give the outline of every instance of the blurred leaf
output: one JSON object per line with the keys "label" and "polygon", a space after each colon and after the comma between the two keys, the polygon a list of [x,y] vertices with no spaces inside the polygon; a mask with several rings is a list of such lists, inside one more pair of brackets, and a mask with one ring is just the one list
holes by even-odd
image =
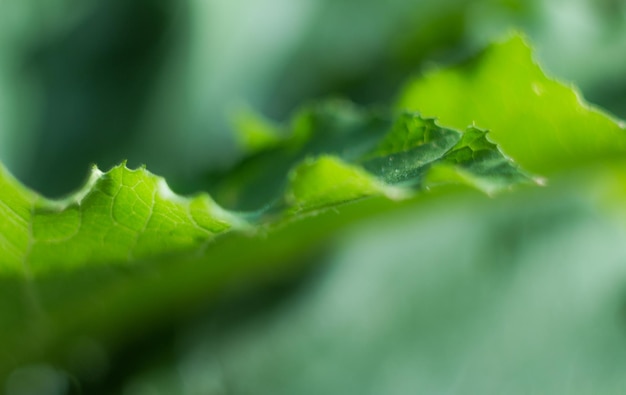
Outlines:
{"label": "blurred leaf", "polygon": [[595,178],[574,173],[558,180],[552,188],[529,189],[492,199],[460,193],[442,194],[383,217],[357,225],[325,268],[288,301],[241,320],[239,326],[222,326],[226,314],[207,317],[184,332],[170,364],[127,381],[135,385],[167,382],[170,394],[218,393],[245,394],[404,394],[408,393],[457,394],[617,394],[626,386],[625,321],[626,270],[625,227],[598,208],[596,200],[587,193]]}
{"label": "blurred leaf", "polygon": [[[100,2],[68,0],[52,0],[43,5],[31,0],[5,2],[0,20],[2,35],[0,39],[0,83],[4,89],[0,96],[0,154],[3,162],[18,178],[47,196],[63,196],[76,187],[84,176],[84,168],[95,162],[107,168],[128,157],[134,163],[144,163],[130,148],[142,126],[144,115],[153,104],[153,97],[174,50],[171,38],[178,30],[176,22],[185,6],[171,0],[149,0]],[[7,135],[6,145],[2,137],[3,133]],[[154,142],[143,140],[143,146]]]}
{"label": "blurred leaf", "polygon": [[[304,160],[310,160],[308,164],[299,168],[301,177],[323,167],[337,167],[337,176],[348,168],[332,159],[315,164],[313,159],[323,155],[333,155],[345,163],[361,166],[386,184],[421,189],[423,176],[433,164],[442,161],[467,170],[494,187],[497,182],[506,186],[530,180],[529,176],[502,154],[495,145],[487,142],[484,131],[473,128],[467,137],[455,130],[441,127],[433,119],[425,118],[416,113],[401,112],[394,117],[379,110],[362,110],[347,102],[337,101],[327,101],[306,107],[296,113],[288,129],[290,133],[282,139],[246,158],[236,167],[217,177],[212,193],[225,206],[249,210],[282,207],[290,171]],[[461,161],[458,150],[471,150],[467,141],[471,137],[476,150]],[[327,178],[334,171],[324,171],[315,178],[328,184],[337,178]],[[499,166],[487,165],[488,161],[500,159]],[[306,183],[311,188],[315,188],[309,179]],[[296,170],[291,177],[298,175]]]}
{"label": "blurred leaf", "polygon": [[[163,179],[153,175],[143,168],[129,170],[124,164],[104,173],[93,167],[89,180],[81,190],[62,201],[48,200],[24,188],[2,168],[0,175],[2,212],[7,219],[2,226],[3,243],[0,251],[5,274],[13,272],[28,276],[38,273],[96,263],[123,262],[200,246],[220,233],[245,227],[243,217],[223,210],[208,196],[203,194],[187,199],[174,194]],[[465,135],[436,125],[433,121],[408,113],[399,116],[390,132],[380,143],[376,141],[384,135],[371,133],[367,116],[351,107],[323,107],[328,113],[307,113],[296,118],[296,129],[291,138],[274,142],[275,148],[267,148],[264,156],[251,158],[245,165],[259,170],[261,179],[252,181],[260,186],[270,176],[289,188],[278,189],[278,209],[299,210],[332,206],[364,197],[382,194],[392,198],[407,197],[407,193],[387,185],[394,184],[421,188],[421,178],[433,163],[440,161],[460,167],[487,182],[505,177],[507,186],[529,180],[526,175],[499,152],[496,146],[487,142],[485,133],[474,129]],[[328,130],[325,123],[317,124],[319,120],[330,121],[335,128]],[[497,166],[488,165],[495,158]]]}
{"label": "blurred leaf", "polygon": [[279,143],[283,138],[283,133],[280,127],[274,124],[270,121],[262,117],[257,113],[247,108],[243,108],[238,111],[234,118],[234,124],[239,144],[243,149],[246,154],[249,154],[267,149]]}
{"label": "blurred leaf", "polygon": [[[608,351],[623,343],[618,329],[623,230],[601,214],[591,186],[602,167],[583,177],[573,170],[567,183],[555,176],[555,188],[523,188],[534,180],[516,161],[541,174],[580,166],[624,152],[623,130],[602,113],[583,107],[574,92],[544,77],[519,38],[491,49],[464,70],[433,73],[438,88],[418,81],[409,88],[400,106],[440,105],[442,123],[461,125],[462,133],[412,111],[363,110],[341,101],[314,104],[297,113],[287,128],[291,134],[278,136],[278,128],[255,117],[241,126],[251,132],[252,150],[234,169],[220,176],[213,193],[221,204],[243,212],[224,211],[205,194],[188,199],[174,195],[162,180],[143,169],[131,170],[122,165],[103,174],[95,170],[84,189],[63,201],[50,201],[26,189],[1,168],[0,183],[0,261],[0,337],[6,345],[0,352],[0,376],[24,364],[44,362],[66,369],[80,377],[80,367],[92,365],[119,349],[164,327],[173,328],[199,305],[299,274],[341,229],[395,211],[413,229],[385,240],[385,224],[377,223],[368,245],[349,258],[354,268],[343,280],[329,284],[293,312],[281,309],[268,326],[240,326],[236,332],[208,339],[224,345],[218,369],[201,358],[184,366],[169,366],[158,383],[174,382],[171,392],[192,393],[202,388],[200,371],[235,383],[215,391],[239,393],[406,393],[420,385],[426,393],[451,391],[465,383],[475,393],[527,392],[538,389],[566,393],[565,378],[582,392],[585,379],[598,389],[610,391],[623,383],[618,375],[590,372],[586,360],[619,371],[625,361]],[[387,262],[404,245],[415,248],[403,257],[405,269],[386,278]],[[468,185],[490,194],[517,186],[520,192],[492,200],[459,184]],[[583,284],[598,257],[603,257],[596,282]],[[520,74],[509,83],[498,82],[507,66]],[[516,329],[535,321],[546,331]],[[554,365],[559,369],[555,379],[544,375]],[[567,283],[567,292],[552,294],[552,290]],[[494,380],[485,380],[484,371],[495,371]],[[44,367],[23,372],[56,372]],[[394,238],[402,243],[381,247]],[[515,161],[501,153],[498,142]],[[405,215],[411,210],[418,216],[414,220]],[[494,127],[490,133],[477,127]]]}
{"label": "blurred leaf", "polygon": [[[483,182],[472,184],[487,191],[499,188],[505,178],[507,187],[529,182],[530,178],[484,139],[485,132],[471,131],[466,135],[436,125],[434,121],[407,112],[387,121],[347,105],[321,105],[321,111],[307,110],[295,117],[292,135],[278,142],[276,146],[253,154],[243,165],[258,170],[261,178],[253,181],[262,185],[269,176],[280,183],[272,210],[238,214],[223,210],[205,194],[185,198],[175,195],[163,180],[144,169],[130,170],[121,165],[104,174],[95,168],[84,188],[61,202],[48,200],[24,188],[3,169],[0,175],[0,211],[7,220],[0,226],[0,280],[3,293],[0,297],[0,336],[11,344],[11,359],[0,360],[0,371],[19,362],[64,356],[60,350],[82,333],[111,342],[127,328],[149,318],[157,321],[199,298],[218,294],[237,282],[260,281],[259,277],[280,278],[287,273],[301,270],[305,262],[291,260],[312,250],[339,228],[358,220],[420,201],[421,197],[412,195],[424,189],[423,178],[433,164],[442,163],[469,173]],[[438,184],[465,183],[461,178],[438,178]],[[460,157],[459,151],[470,146],[480,155]],[[501,168],[480,164],[499,156]],[[237,180],[241,173],[236,171],[230,176]],[[293,267],[280,268],[289,262]]]}
{"label": "blurred leaf", "polygon": [[586,104],[574,89],[547,77],[532,58],[530,49],[521,37],[515,36],[507,41],[492,45],[480,56],[468,64],[458,67],[433,71],[412,81],[403,92],[397,104],[399,108],[419,111],[428,116],[437,116],[442,124],[458,128],[474,125],[491,130],[490,138],[508,155],[525,168],[536,173],[544,174],[612,156],[619,156],[626,153],[626,133],[624,126],[601,111]]}

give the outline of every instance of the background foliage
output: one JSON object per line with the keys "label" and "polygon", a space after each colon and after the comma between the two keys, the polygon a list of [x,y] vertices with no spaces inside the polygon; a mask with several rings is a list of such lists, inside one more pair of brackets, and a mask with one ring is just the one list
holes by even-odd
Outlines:
{"label": "background foliage", "polygon": [[202,186],[195,182],[210,166],[225,166],[233,161],[236,150],[228,119],[239,105],[247,104],[280,121],[307,100],[332,96],[346,97],[360,104],[388,104],[409,76],[434,65],[462,60],[515,27],[522,29],[532,40],[540,60],[549,73],[579,86],[588,99],[623,117],[625,81],[623,66],[626,61],[625,6],[620,0],[539,1],[494,0],[394,1],[383,4],[372,0],[312,1],[265,0],[261,1],[192,0],[182,1],[50,1],[43,6],[33,1],[3,1],[0,70],[2,89],[0,100],[0,147],[3,161],[21,179],[47,195],[58,196],[74,190],[86,176],[90,163],[107,169],[127,158],[132,167],[141,164],[192,192]]}
{"label": "background foliage", "polygon": [[[258,235],[230,234],[199,253],[150,258],[132,267],[116,266],[56,273],[37,279],[34,290],[6,275],[0,279],[0,330],[7,344],[0,356],[4,392],[11,395],[90,393],[157,394],[482,393],[620,393],[624,392],[626,259],[624,222],[623,129],[603,114],[580,105],[576,94],[544,77],[523,45],[508,52],[477,53],[515,28],[528,35],[547,74],[575,84],[586,98],[621,118],[626,116],[626,5],[618,0],[338,1],[240,0],[30,1],[4,0],[0,6],[0,159],[23,184],[49,197],[63,197],[80,187],[93,163],[106,170],[128,158],[131,169],[141,164],[166,178],[176,193],[207,191],[226,209],[250,210],[236,223],[254,222],[267,213],[273,224]],[[492,199],[465,187],[446,187],[398,203],[377,197],[284,225],[266,205],[283,185],[289,167],[271,164],[279,157],[294,165],[294,142],[280,140],[290,131],[297,137],[302,125],[313,125],[325,151],[342,152],[318,131],[377,128],[386,109],[419,111],[461,131],[471,124],[492,130],[490,138],[527,171],[523,177],[543,176],[549,187],[516,186],[515,191]],[[365,117],[349,103],[300,107],[326,97],[339,97],[374,110]],[[318,150],[315,139],[295,154],[298,159]],[[464,182],[491,191],[473,177]],[[291,205],[304,195],[292,188]],[[73,254],[90,247],[87,239]]]}

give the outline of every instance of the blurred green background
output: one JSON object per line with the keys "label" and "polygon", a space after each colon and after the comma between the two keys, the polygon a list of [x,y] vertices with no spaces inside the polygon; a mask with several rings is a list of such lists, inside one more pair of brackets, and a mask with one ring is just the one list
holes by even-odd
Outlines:
{"label": "blurred green background", "polygon": [[[512,394],[543,393],[625,393],[623,347],[624,273],[623,227],[585,199],[572,198],[578,180],[537,198],[531,193],[498,202],[461,196],[355,227],[329,250],[312,257],[329,263],[299,282],[204,311],[183,325],[155,329],[143,342],[114,355],[90,338],[81,347],[89,355],[68,374],[47,365],[28,366],[12,375],[4,389],[9,395],[82,393],[72,384],[77,377],[89,393],[158,394],[406,394],[418,386],[426,393]],[[428,0],[417,1],[332,0],[0,0],[0,159],[24,183],[47,196],[61,197],[81,185],[92,162],[106,169],[127,158],[131,167],[144,164],[153,172],[164,176],[177,192],[186,193],[208,188],[207,173],[229,168],[241,155],[233,133],[232,116],[248,106],[280,122],[303,103],[330,96],[347,98],[362,105],[390,105],[406,79],[423,70],[464,60],[514,28],[528,34],[548,74],[577,85],[588,100],[626,118],[626,2],[619,0]]]}
{"label": "blurred green background", "polygon": [[626,3],[619,0],[464,0],[412,1],[394,0],[383,3],[371,0],[237,0],[120,0],[100,1],[52,0],[47,2],[2,0],[0,16],[0,158],[24,183],[49,196],[61,196],[80,186],[92,162],[106,169],[126,158],[132,166],[144,163],[154,172],[165,176],[182,193],[204,188],[202,175],[211,169],[227,167],[238,157],[230,120],[239,107],[249,106],[275,119],[283,121],[292,109],[312,99],[331,96],[347,97],[359,104],[387,104],[405,79],[423,69],[464,59],[513,28],[523,30],[536,46],[539,58],[553,76],[576,83],[589,100],[626,117]]}

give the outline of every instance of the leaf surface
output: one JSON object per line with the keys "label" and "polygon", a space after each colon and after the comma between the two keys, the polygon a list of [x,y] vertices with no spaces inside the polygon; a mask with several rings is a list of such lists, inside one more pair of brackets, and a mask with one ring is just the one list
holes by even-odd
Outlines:
{"label": "leaf surface", "polygon": [[132,170],[120,165],[103,174],[95,167],[83,189],[62,201],[48,200],[24,188],[2,167],[0,171],[0,212],[4,218],[0,230],[0,261],[3,275],[11,273],[31,276],[40,272],[61,270],[86,264],[123,262],[194,247],[232,228],[240,228],[246,225],[242,219],[222,209],[207,195],[199,195],[192,198],[184,198],[174,194],[163,179],[153,175],[143,168]]}
{"label": "leaf surface", "polygon": [[[531,104],[524,80],[507,88],[521,103],[503,104],[507,96],[484,96],[482,105],[470,100],[467,110],[459,104],[469,83],[459,76],[467,71],[449,70],[433,103],[450,98],[451,108],[436,114],[413,103],[396,112],[360,109],[346,102],[325,102],[305,107],[285,128],[251,118],[239,124],[251,132],[242,134],[250,154],[229,172],[218,177],[211,193],[221,205],[237,211],[226,211],[205,193],[187,199],[174,194],[163,180],[142,169],[131,170],[122,165],[104,173],[94,170],[84,189],[62,201],[50,201],[21,186],[4,168],[0,168],[0,302],[0,336],[8,346],[0,352],[0,375],[22,364],[44,361],[71,367],[69,351],[82,336],[93,337],[112,350],[145,336],[146,329],[175,324],[199,303],[215,300],[241,288],[247,289],[301,273],[313,257],[329,248],[327,241],[351,224],[401,209],[447,214],[450,222],[438,228],[436,219],[422,226],[418,239],[423,247],[413,255],[447,269],[446,255],[433,261],[426,253],[450,252],[449,258],[460,264],[463,279],[464,246],[476,247],[474,231],[488,215],[493,201],[466,186],[491,194],[538,181],[508,156],[542,173],[593,160],[621,151],[623,133],[617,124],[601,113],[582,107],[575,95],[561,85],[544,81],[558,103],[555,117],[545,115],[545,105]],[[479,265],[507,261],[509,248],[520,248],[520,260],[534,263],[533,254],[543,245],[534,237],[530,253],[507,238],[510,228],[500,237],[497,217],[485,245],[473,252],[472,268],[479,272],[476,284],[490,283],[498,296],[498,282],[480,270]],[[501,66],[509,57],[488,52],[476,61],[474,83],[488,78],[476,70],[493,63]],[[427,284],[415,284],[415,276],[407,275],[398,290],[414,290],[418,294],[398,292],[400,302],[419,295]],[[462,209],[458,217],[446,211],[449,197],[461,202],[481,202]],[[520,57],[518,66],[538,78],[543,76],[529,58]],[[514,41],[492,50],[528,53],[522,43]],[[580,128],[581,123],[595,129],[593,138],[576,128],[565,139],[565,126]],[[281,352],[283,366],[301,366],[288,351]],[[392,340],[400,325],[388,328],[370,327]],[[571,210],[583,213],[583,224],[592,223],[587,203]],[[576,193],[584,185],[568,186],[567,195],[578,205]],[[419,315],[426,324],[442,319],[436,313]],[[383,305],[391,320],[379,319],[379,323],[394,322],[393,304]],[[460,128],[444,127],[429,115],[440,115],[442,124],[450,125],[456,119]],[[563,200],[546,192],[549,208]],[[502,212],[514,211],[518,203],[504,203]],[[523,213],[512,222],[511,229],[527,220]],[[334,354],[333,366],[341,366],[341,355]],[[587,147],[580,141],[585,135],[594,141]],[[300,390],[308,378],[290,384]],[[567,215],[558,218],[567,230]],[[273,343],[262,339],[250,346]],[[524,203],[530,212],[536,207],[531,203]],[[571,344],[581,343],[575,333]],[[520,114],[513,104],[526,109]],[[457,290],[453,281],[446,289]],[[370,376],[368,369],[355,371]],[[343,298],[331,299],[339,306]],[[449,79],[466,85],[448,83]]]}
{"label": "leaf surface", "polygon": [[548,77],[533,59],[531,50],[522,37],[514,36],[506,41],[494,44],[485,50],[480,56],[461,66],[436,70],[414,79],[401,94],[397,104],[398,108],[418,111],[427,116],[436,116],[443,125],[461,129],[474,125],[491,130],[490,137],[509,156],[526,169],[539,174],[543,174],[611,156],[618,157],[626,152],[626,132],[622,123],[586,103],[575,89]]}
{"label": "leaf surface", "polygon": [[[426,118],[417,113],[402,111],[395,115],[373,110],[362,110],[347,102],[331,101],[309,106],[298,112],[291,123],[289,135],[280,143],[248,157],[239,165],[225,174],[212,191],[215,197],[225,205],[247,210],[280,209],[293,205],[313,207],[346,202],[351,195],[355,198],[380,194],[398,198],[407,195],[398,188],[416,191],[425,188],[424,177],[434,164],[446,163],[470,173],[483,181],[473,185],[487,192],[524,182],[532,182],[532,178],[499,150],[497,146],[487,140],[487,132],[471,127],[468,136],[456,130],[440,126],[434,118]],[[465,150],[470,150],[469,156],[460,159],[458,144],[464,144]],[[298,196],[307,196],[305,204],[294,196],[294,185]],[[470,135],[473,140],[473,148],[468,145]],[[314,195],[320,200],[315,202]]]}
{"label": "leaf surface", "polygon": [[[142,168],[131,170],[123,164],[104,173],[94,168],[84,188],[63,200],[49,200],[23,187],[3,167],[0,171],[0,211],[5,219],[0,226],[0,284],[5,296],[0,295],[0,336],[11,344],[11,358],[0,358],[0,372],[18,363],[50,357],[63,358],[64,350],[82,332],[114,343],[128,325],[142,321],[161,321],[165,312],[181,314],[189,303],[223,292],[234,283],[245,281],[256,283],[302,270],[303,262],[286,269],[280,265],[298,261],[298,255],[315,249],[342,227],[358,220],[419,201],[426,187],[444,184],[468,184],[455,174],[427,183],[430,170],[444,165],[482,181],[471,185],[486,192],[532,182],[532,178],[487,141],[483,130],[462,134],[414,113],[403,112],[396,115],[360,109],[345,102],[327,102],[307,108],[296,115],[290,126],[291,134],[266,145],[255,146],[248,157],[226,177],[216,194],[230,193],[236,203],[255,196],[254,211],[238,212],[225,210],[204,193],[186,199],[171,192],[165,181]],[[458,153],[471,146],[468,156]],[[489,164],[499,157],[499,167]],[[475,140],[467,141],[475,133]]]}

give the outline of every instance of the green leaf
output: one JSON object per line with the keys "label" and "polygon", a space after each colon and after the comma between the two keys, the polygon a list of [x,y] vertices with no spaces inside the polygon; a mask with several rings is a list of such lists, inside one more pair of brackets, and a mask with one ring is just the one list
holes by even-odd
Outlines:
{"label": "green leaf", "polygon": [[370,196],[383,195],[393,199],[406,197],[407,193],[400,189],[386,185],[373,175],[356,166],[347,164],[332,156],[323,156],[314,160],[306,160],[290,173],[290,183],[287,193],[286,198],[290,205],[298,211],[328,207]]}
{"label": "green leaf", "polygon": [[410,82],[401,95],[397,104],[398,108],[419,111],[426,116],[436,116],[443,125],[463,129],[469,125],[476,125],[490,130],[490,137],[504,152],[528,171],[543,174],[613,156],[618,157],[626,152],[626,134],[624,124],[613,119],[605,113],[585,103],[578,92],[573,88],[547,77],[539,66],[534,62],[530,48],[520,36],[514,36],[508,40],[491,46],[477,58],[461,66],[436,70],[419,77]]}
{"label": "green leaf", "polygon": [[280,141],[284,139],[284,134],[280,127],[274,124],[269,120],[262,117],[257,113],[246,107],[241,109],[236,113],[233,121],[237,138],[240,146],[243,148],[245,153],[248,154],[267,149],[277,145]]}
{"label": "green leaf", "polygon": [[286,302],[267,306],[252,317],[244,317],[236,328],[222,324],[231,312],[204,319],[182,335],[184,346],[171,358],[169,370],[163,366],[133,378],[145,387],[167,382],[172,388],[168,393],[190,394],[192,389],[227,388],[231,394],[325,394],[338,392],[348,394],[454,393],[465,394],[619,394],[626,384],[626,363],[624,325],[625,229],[613,216],[604,214],[586,191],[594,176],[558,181],[558,188],[535,188],[491,199],[459,193],[443,194],[355,227],[323,269]]}
{"label": "green leaf", "polygon": [[[469,127],[462,137],[452,149],[447,152],[442,161],[432,168],[427,175],[426,185],[431,186],[455,182],[464,183],[490,194],[494,194],[504,189],[510,188],[515,184],[527,181],[528,176],[512,165],[508,159],[501,154],[496,145],[489,141],[486,131],[473,127]],[[534,178],[535,182],[541,185],[545,183],[544,179]]]}
{"label": "green leaf", "polygon": [[[6,221],[1,222],[0,336],[7,345],[0,357],[0,376],[23,364],[44,361],[76,372],[75,344],[82,338],[94,339],[111,352],[146,335],[144,331],[175,325],[201,302],[212,302],[228,295],[300,274],[311,262],[307,257],[328,249],[327,241],[340,230],[365,219],[405,208],[421,215],[447,213],[442,226],[437,219],[419,224],[421,231],[407,241],[423,247],[411,255],[412,267],[421,267],[423,260],[442,271],[462,269],[448,277],[435,280],[447,284],[431,294],[419,271],[371,285],[383,287],[377,295],[394,295],[398,279],[408,281],[397,287],[399,301],[416,300],[423,303],[406,327],[393,311],[403,303],[381,304],[372,299],[367,306],[383,311],[377,320],[384,328],[369,324],[366,318],[359,327],[376,331],[373,338],[363,333],[365,345],[380,339],[376,349],[403,349],[404,343],[393,343],[394,339],[411,339],[413,324],[429,325],[425,338],[441,333],[450,324],[446,317],[468,317],[467,332],[475,336],[486,332],[472,325],[473,312],[485,308],[484,318],[508,295],[498,293],[499,268],[483,272],[483,264],[491,268],[513,256],[523,262],[532,262],[542,243],[533,241],[530,253],[514,241],[530,232],[515,233],[528,217],[522,212],[513,222],[502,225],[498,219],[524,202],[527,212],[537,207],[528,198],[540,188],[525,188],[516,202],[505,196],[499,214],[489,214],[493,200],[457,184],[469,185],[490,194],[537,181],[499,150],[492,133],[471,125],[462,133],[412,111],[362,110],[344,101],[315,104],[299,112],[286,129],[291,134],[257,146],[237,167],[223,177],[213,190],[225,206],[253,211],[242,214],[224,210],[205,193],[187,199],[173,194],[162,179],[142,169],[128,170],[123,164],[104,174],[95,169],[84,189],[62,201],[50,201],[24,188],[2,168],[0,175],[0,210]],[[567,228],[567,218],[588,214],[587,203],[580,206],[577,183],[563,194],[579,205],[562,216],[559,210],[565,200],[549,191],[546,211]],[[276,366],[285,368],[302,366],[299,354],[290,354],[288,338]],[[350,316],[332,308],[348,301],[339,295],[331,301],[328,319],[333,323],[332,317]],[[482,304],[481,284],[491,284],[494,305]],[[296,391],[317,386],[306,377],[288,385]],[[429,313],[430,300],[442,300],[451,309]],[[463,290],[474,291],[476,285],[475,304],[466,305]],[[259,387],[275,393],[290,390],[259,382]],[[458,360],[441,358],[447,372],[456,368]],[[372,386],[380,384],[368,368],[354,372],[370,377]],[[320,340],[335,350],[342,342],[332,337]],[[331,374],[327,386],[342,382],[350,393],[350,385]],[[468,203],[450,214],[451,201]],[[332,366],[341,366],[341,352],[333,355]],[[245,368],[256,371],[260,367],[253,360]],[[371,361],[384,358],[385,352],[372,355]],[[260,334],[259,344],[273,344]],[[485,355],[467,352],[469,360]],[[365,355],[357,354],[356,360],[370,361]],[[419,346],[409,357],[423,354]],[[546,164],[563,154],[556,151]],[[475,392],[486,392],[479,381]],[[241,362],[236,350],[229,357]],[[581,343],[575,334],[569,344]],[[465,264],[472,266],[469,281]],[[551,222],[540,214],[543,226]],[[230,232],[249,228],[254,232]],[[78,359],[78,367],[90,358]],[[485,370],[492,361],[487,354]],[[411,289],[418,294],[399,292]]]}
{"label": "green leaf", "polygon": [[[472,184],[489,193],[518,183],[531,181],[531,177],[500,152],[496,145],[488,142],[485,132],[472,127],[469,134],[442,127],[433,118],[425,118],[415,112],[404,112],[394,115],[378,110],[361,110],[346,102],[330,101],[307,107],[297,113],[292,122],[290,135],[274,146],[247,158],[239,165],[225,174],[212,192],[219,202],[239,209],[256,210],[266,208],[279,210],[290,205],[309,208],[344,202],[351,196],[355,198],[371,195],[375,192],[397,197],[407,194],[384,185],[423,190],[423,178],[432,165],[444,162],[471,174],[482,182]],[[460,160],[458,143],[474,151],[474,155]],[[307,195],[307,204],[293,194],[294,184],[300,197]],[[319,156],[325,156],[323,160],[316,162]],[[298,176],[306,179],[298,182]]]}
{"label": "green leaf", "polygon": [[95,167],[82,190],[62,201],[52,201],[37,195],[23,187],[0,166],[0,213],[5,220],[0,224],[0,274],[17,273],[28,276],[47,271],[55,271],[87,264],[119,262],[123,263],[146,257],[195,247],[232,228],[241,228],[246,225],[241,218],[220,208],[207,194],[201,194],[191,198],[184,198],[174,194],[163,179],[152,174],[143,168],[132,170],[121,164],[104,174]]}
{"label": "green leaf", "polygon": [[425,119],[415,113],[403,113],[396,120],[391,130],[372,153],[365,155],[361,160],[365,168],[381,177],[388,183],[395,184],[419,185],[421,178],[431,164],[443,158],[461,138],[462,134],[458,131],[438,126],[434,119]]}
{"label": "green leaf", "polygon": [[[482,182],[472,184],[488,192],[502,185],[508,186],[529,180],[528,176],[499,152],[496,146],[487,142],[484,132],[473,129],[465,134],[438,126],[434,121],[412,113],[402,113],[392,122],[391,117],[360,110],[346,103],[331,102],[302,111],[295,117],[292,136],[250,158],[228,179],[241,185],[238,192],[252,195],[254,188],[269,188],[274,195],[274,213],[280,214],[328,207],[369,196],[383,195],[393,199],[407,197],[408,193],[393,185],[421,190],[423,176],[433,164],[443,163],[457,167]],[[28,277],[38,273],[98,263],[124,262],[199,247],[223,232],[247,226],[242,216],[222,209],[206,194],[185,198],[175,195],[163,179],[153,175],[143,168],[132,170],[121,164],[104,174],[94,167],[85,187],[63,201],[48,200],[24,188],[2,168],[0,172],[0,209],[7,220],[3,222],[0,235],[1,274],[20,273]],[[458,181],[456,175],[447,181]]]}
{"label": "green leaf", "polygon": [[295,113],[287,128],[287,136],[279,143],[246,157],[235,167],[222,174],[213,175],[215,184],[211,191],[212,196],[224,206],[239,210],[252,211],[270,205],[280,204],[286,188],[289,172],[301,162],[310,157],[329,154],[338,155],[342,160],[349,161],[354,160],[374,148],[390,127],[391,122],[390,118],[375,111],[363,110],[346,101],[331,100],[313,104],[303,108]]}
{"label": "green leaf", "polygon": [[[269,188],[274,194],[275,212],[279,214],[328,207],[369,196],[382,195],[395,199],[409,196],[408,192],[392,185],[421,189],[423,176],[433,164],[443,163],[457,167],[480,181],[472,184],[488,192],[529,180],[528,176],[499,152],[496,146],[487,142],[484,132],[473,129],[465,134],[438,126],[434,121],[411,113],[400,114],[393,122],[378,114],[359,110],[347,103],[331,102],[299,113],[295,118],[292,137],[244,162],[229,180],[240,183],[239,193],[252,194],[254,188]],[[73,195],[61,201],[48,200],[24,188],[3,169],[0,173],[0,209],[7,219],[2,225],[0,237],[1,274],[14,273],[30,276],[42,272],[72,268],[86,264],[124,262],[199,247],[223,232],[246,227],[242,216],[222,209],[206,194],[185,198],[175,195],[163,179],[153,175],[143,168],[131,170],[122,164],[105,173],[94,168],[86,185]],[[241,177],[251,169],[262,171]],[[454,175],[448,182],[459,181]]]}
{"label": "green leaf", "polygon": [[8,271],[25,271],[24,258],[30,242],[29,229],[32,206],[36,198],[34,194],[25,188],[9,175],[4,166],[0,164],[0,217],[3,219],[0,222],[0,247],[1,251],[0,256],[0,270],[4,273]]}
{"label": "green leaf", "polygon": [[[446,165],[464,171],[482,182],[473,185],[486,190],[507,180],[507,187],[527,183],[532,180],[493,145],[482,140],[487,132],[479,132],[475,140],[468,142],[469,134],[438,126],[435,121],[410,112],[393,116],[359,109],[344,102],[331,102],[309,107],[294,117],[290,136],[252,154],[224,180],[226,185],[237,185],[236,193],[267,196],[271,205],[253,212],[237,213],[222,209],[205,193],[187,199],[174,194],[163,180],[142,168],[131,170],[122,164],[103,174],[94,167],[88,182],[80,191],[61,201],[48,200],[23,187],[2,168],[0,180],[0,209],[6,219],[0,227],[0,287],[7,296],[0,295],[0,336],[11,345],[11,360],[0,358],[0,374],[20,363],[45,359],[63,362],[64,351],[79,334],[88,334],[114,346],[125,337],[124,330],[140,321],[159,322],[165,315],[180,314],[199,298],[219,295],[234,284],[257,283],[303,270],[306,262],[299,262],[298,255],[315,250],[340,228],[364,218],[420,201],[426,184],[424,180],[433,165]],[[486,154],[460,158],[459,150],[466,146]],[[458,183],[456,176],[441,180],[443,184]],[[265,187],[272,193],[262,194]]]}

